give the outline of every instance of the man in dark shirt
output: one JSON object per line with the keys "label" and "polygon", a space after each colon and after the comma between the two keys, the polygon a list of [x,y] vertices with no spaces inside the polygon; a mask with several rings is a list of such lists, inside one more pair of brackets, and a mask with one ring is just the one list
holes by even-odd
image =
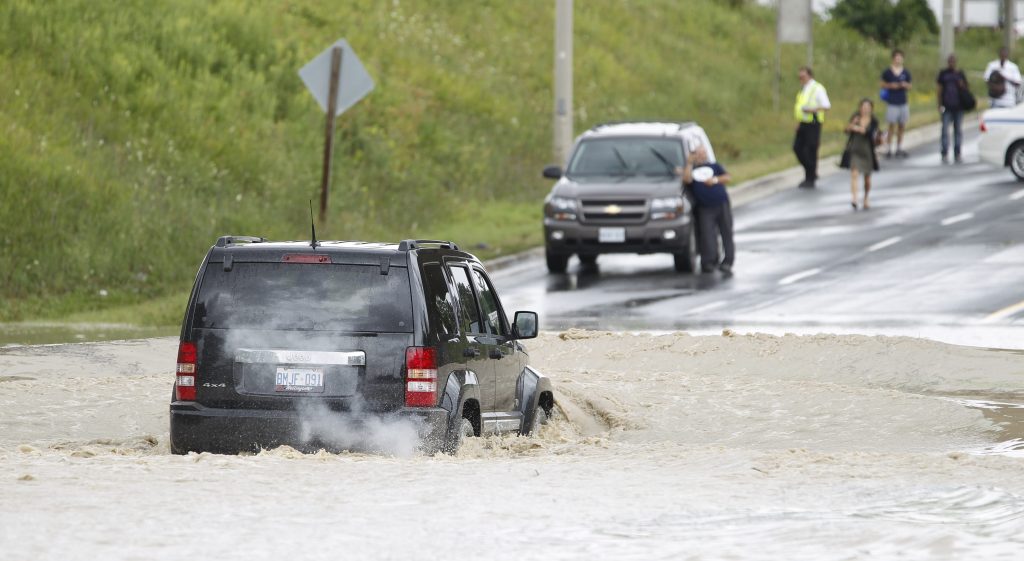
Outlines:
{"label": "man in dark shirt", "polygon": [[[699,231],[699,239],[702,271],[706,273],[713,272],[716,266],[726,275],[731,274],[735,256],[735,249],[733,239],[733,229],[730,200],[725,185],[732,179],[724,167],[717,163],[708,161],[708,155],[705,147],[699,146],[695,151],[689,154],[684,167],[678,170],[685,185],[692,191],[698,207],[696,214]],[[724,258],[719,265],[718,246],[719,234],[721,236],[724,253]]]}
{"label": "man in dark shirt", "polygon": [[953,124],[954,134],[954,158],[956,163],[961,163],[962,124],[964,109],[961,104],[961,90],[967,88],[966,78],[963,72],[957,68],[957,59],[954,54],[950,54],[947,60],[947,67],[940,72],[937,78],[937,98],[938,108],[942,116],[941,143],[941,156],[943,164],[948,162],[949,137],[948,133],[949,125]]}
{"label": "man in dark shirt", "polygon": [[[911,75],[909,70],[904,67],[904,53],[897,49],[892,52],[892,64],[881,74],[881,86],[885,92],[887,105],[886,120],[888,124],[888,150],[885,157],[891,158],[892,156],[905,158],[909,155],[902,148],[902,143],[906,126],[909,120],[909,108],[907,94],[911,87]],[[896,140],[896,148],[894,153],[893,146],[894,135]]]}

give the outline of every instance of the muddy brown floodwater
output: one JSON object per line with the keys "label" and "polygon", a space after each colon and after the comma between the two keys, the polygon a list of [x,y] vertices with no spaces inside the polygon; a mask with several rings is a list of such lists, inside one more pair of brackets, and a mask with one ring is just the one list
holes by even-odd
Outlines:
{"label": "muddy brown floodwater", "polygon": [[246,456],[169,455],[166,417],[177,340],[171,338],[0,349],[0,560],[243,558],[250,559],[810,559],[1017,559],[1024,547],[1024,357],[1018,352],[962,347],[904,337],[622,334],[570,330],[529,342],[533,364],[554,380],[559,411],[536,439],[510,436],[470,440],[457,456],[384,456],[352,453],[304,455],[286,447]]}

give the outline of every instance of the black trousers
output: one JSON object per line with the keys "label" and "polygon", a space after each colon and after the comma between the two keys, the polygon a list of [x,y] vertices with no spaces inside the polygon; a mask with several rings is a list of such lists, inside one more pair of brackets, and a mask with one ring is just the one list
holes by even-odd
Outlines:
{"label": "black trousers", "polygon": [[720,235],[725,256],[721,263],[732,267],[735,257],[735,248],[733,238],[733,220],[731,210],[731,205],[728,201],[723,204],[711,207],[703,206],[699,208],[697,215],[701,261],[702,270],[711,271],[719,264],[718,247],[718,240]]}
{"label": "black trousers", "polygon": [[805,171],[805,181],[812,183],[816,180],[817,174],[817,168],[821,131],[821,123],[817,122],[800,123],[796,135],[793,146],[793,150],[799,162]]}

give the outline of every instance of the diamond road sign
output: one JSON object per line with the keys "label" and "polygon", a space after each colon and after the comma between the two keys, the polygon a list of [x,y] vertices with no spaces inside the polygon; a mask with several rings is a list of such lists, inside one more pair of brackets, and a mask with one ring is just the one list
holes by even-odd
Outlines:
{"label": "diamond road sign", "polygon": [[342,47],[341,69],[335,116],[339,115],[363,98],[374,88],[374,82],[361,62],[345,39],[340,39],[308,63],[298,73],[325,113],[328,109],[328,100],[330,87],[331,65],[331,52],[334,46]]}

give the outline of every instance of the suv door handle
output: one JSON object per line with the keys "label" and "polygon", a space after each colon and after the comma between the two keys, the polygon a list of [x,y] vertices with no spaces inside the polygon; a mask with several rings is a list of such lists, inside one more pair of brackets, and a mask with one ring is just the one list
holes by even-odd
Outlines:
{"label": "suv door handle", "polygon": [[491,348],[489,352],[489,358],[494,359],[499,359],[499,360],[503,358],[503,354],[499,348]]}
{"label": "suv door handle", "polygon": [[463,357],[470,358],[474,358],[479,357],[481,353],[479,349],[474,347],[466,347],[463,352]]}

